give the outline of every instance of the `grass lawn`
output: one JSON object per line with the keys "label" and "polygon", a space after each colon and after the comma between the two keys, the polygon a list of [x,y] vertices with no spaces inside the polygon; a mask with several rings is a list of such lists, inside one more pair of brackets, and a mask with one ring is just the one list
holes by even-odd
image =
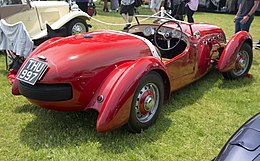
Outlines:
{"label": "grass lawn", "polygon": [[[11,93],[11,86],[6,78],[7,72],[5,69],[4,57],[0,54],[0,156],[0,161],[21,160],[65,160],[69,161],[96,160],[157,160],[190,161],[209,161],[217,155],[221,148],[231,135],[248,119],[253,115],[260,111],[260,50],[254,50],[254,60],[250,73],[253,74],[253,79],[245,78],[234,81],[230,81],[224,80],[221,74],[217,71],[213,71],[200,80],[188,86],[173,93],[170,101],[164,105],[159,116],[157,123],[145,131],[140,134],[131,134],[123,127],[104,134],[95,132],[95,125],[97,117],[97,113],[89,111],[83,112],[74,112],[70,113],[53,111],[40,108],[30,104],[23,96],[13,96]],[[195,21],[211,23],[222,27],[226,33],[228,39],[232,36],[234,29],[233,19],[234,15],[197,12],[194,16]],[[124,23],[119,13],[105,13],[100,10],[102,6],[98,5],[98,15],[93,17],[113,24]],[[260,17],[255,17],[250,31],[255,41],[259,40]],[[124,26],[109,26],[91,20],[90,23],[93,27],[91,31],[98,29],[110,29],[121,30]],[[140,9],[141,14],[150,13],[149,9]]]}

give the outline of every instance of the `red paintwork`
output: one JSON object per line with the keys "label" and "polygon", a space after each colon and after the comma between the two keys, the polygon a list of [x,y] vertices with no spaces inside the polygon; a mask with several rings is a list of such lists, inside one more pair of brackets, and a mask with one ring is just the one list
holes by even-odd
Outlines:
{"label": "red paintwork", "polygon": [[[158,72],[163,77],[165,88],[165,99],[169,98],[170,92],[174,91],[204,76],[213,66],[212,62],[220,54],[218,49],[223,49],[226,43],[224,32],[218,27],[206,24],[193,24],[181,23],[185,37],[187,37],[188,44],[185,50],[177,56],[164,62],[153,56],[149,47],[144,41],[131,34],[114,31],[101,31],[89,32],[94,38],[84,38],[83,34],[78,35],[65,38],[55,38],[45,42],[33,51],[33,52],[25,62],[30,58],[38,59],[38,55],[47,57],[48,69],[43,78],[37,83],[48,84],[52,84],[67,83],[71,84],[73,91],[73,97],[71,100],[55,102],[46,102],[37,100],[29,99],[32,103],[45,108],[64,111],[86,110],[93,109],[99,112],[96,126],[97,132],[105,132],[121,126],[127,123],[130,113],[130,109],[134,93],[142,77],[152,71]],[[226,47],[222,56],[221,62],[226,64],[230,49]],[[19,95],[18,82],[16,79],[11,90],[13,94]],[[174,26],[170,23],[166,25],[169,29]],[[100,96],[104,98],[102,102],[97,101]],[[237,35],[239,36],[242,42],[243,33]],[[228,45],[234,47],[233,43],[229,41]],[[200,33],[200,36],[196,37],[196,33]]]}
{"label": "red paintwork", "polygon": [[219,61],[218,66],[219,71],[224,72],[226,72],[233,68],[234,68],[235,64],[235,59],[236,61],[237,54],[240,48],[245,41],[251,41],[248,43],[252,44],[252,38],[250,34],[248,32],[244,31],[240,31],[234,35],[233,36],[228,43],[225,48],[222,55],[221,56]]}

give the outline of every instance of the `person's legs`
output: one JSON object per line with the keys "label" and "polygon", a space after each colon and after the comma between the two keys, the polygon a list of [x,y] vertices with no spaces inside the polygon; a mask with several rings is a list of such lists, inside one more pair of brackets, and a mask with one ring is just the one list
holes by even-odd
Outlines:
{"label": "person's legs", "polygon": [[127,16],[127,14],[121,14],[121,15],[125,21],[126,24],[124,28],[123,29],[123,30],[127,30],[131,25],[130,23],[132,22],[132,16]]}
{"label": "person's legs", "polygon": [[[152,4],[151,9],[154,14],[159,12],[160,11],[161,1],[162,0],[157,0],[157,1],[155,4],[153,0],[151,0],[151,2],[153,5]],[[157,23],[161,20],[156,18],[153,22],[153,23]],[[158,14],[156,15],[159,16],[162,14],[160,13]]]}
{"label": "person's legs", "polygon": [[126,14],[124,13],[121,14],[121,15],[126,23],[128,23],[128,19]]}
{"label": "person's legs", "polygon": [[[132,5],[121,5],[120,10],[120,14],[123,18],[126,24],[124,28],[123,29],[123,30],[127,30],[131,25],[130,23],[132,22],[133,12],[134,14],[134,9],[130,8],[132,7]],[[134,8],[134,3],[133,5]],[[130,16],[129,14],[130,12]]]}
{"label": "person's legs", "polygon": [[246,24],[241,24],[241,30],[243,31],[247,31],[248,33],[252,22],[254,18],[255,17],[250,17]]}
{"label": "person's legs", "polygon": [[117,11],[118,11],[118,0],[111,0],[110,5],[110,11],[114,11],[112,10]]}
{"label": "person's legs", "polygon": [[133,18],[133,16],[128,16],[128,23],[131,25]]}
{"label": "person's legs", "polygon": [[127,17],[127,12],[128,10],[127,5],[125,5],[121,4],[120,9],[120,14],[123,18],[126,23],[128,22]]}
{"label": "person's legs", "polygon": [[189,24],[190,23],[194,23],[194,21],[193,17],[194,11],[191,10],[187,4],[186,9],[186,11]]}
{"label": "person's legs", "polygon": [[104,0],[104,4],[103,9],[104,12],[108,12],[108,0]]}
{"label": "person's legs", "polygon": [[155,6],[156,5],[154,0],[150,0],[150,8],[153,14],[155,14],[156,13]]}
{"label": "person's legs", "polygon": [[[153,23],[157,23],[161,20],[158,18],[157,18],[153,21]],[[157,13],[159,11],[156,9],[154,9],[154,13]],[[161,15],[156,15],[159,16]]]}
{"label": "person's legs", "polygon": [[179,6],[171,4],[171,16],[174,17],[177,13],[177,7]]}
{"label": "person's legs", "polygon": [[151,8],[152,13],[155,14],[156,12],[157,11],[153,8]]}
{"label": "person's legs", "polygon": [[134,4],[132,4],[129,6],[128,15],[128,22],[131,23],[134,15]]}
{"label": "person's legs", "polygon": [[185,7],[185,3],[183,2],[181,2],[180,5],[178,5],[177,13],[176,14],[178,15],[177,19],[183,21],[184,21],[184,16],[186,13]]}
{"label": "person's legs", "polygon": [[128,12],[127,11],[128,16],[127,19],[128,23],[126,25],[124,29],[127,30],[131,25],[134,13],[134,4],[130,4],[132,5],[129,5]]}
{"label": "person's legs", "polygon": [[241,23],[240,23],[242,19],[243,18],[237,18],[235,21],[235,33],[239,32],[240,30],[241,32]]}

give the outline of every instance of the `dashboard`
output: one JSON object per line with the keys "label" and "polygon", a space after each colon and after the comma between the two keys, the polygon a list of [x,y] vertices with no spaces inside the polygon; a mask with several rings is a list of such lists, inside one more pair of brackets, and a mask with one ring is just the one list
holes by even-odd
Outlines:
{"label": "dashboard", "polygon": [[[177,27],[177,25],[176,24],[176,28],[166,26],[162,26],[158,31],[158,36],[157,34],[158,39],[165,40],[170,36],[171,39],[180,39],[186,43],[187,44],[189,43],[188,38],[182,31],[181,29]],[[138,25],[134,26],[129,29],[128,33],[135,34],[142,36],[148,39],[153,38],[156,31],[159,26],[160,25],[154,24],[141,24],[143,25]]]}

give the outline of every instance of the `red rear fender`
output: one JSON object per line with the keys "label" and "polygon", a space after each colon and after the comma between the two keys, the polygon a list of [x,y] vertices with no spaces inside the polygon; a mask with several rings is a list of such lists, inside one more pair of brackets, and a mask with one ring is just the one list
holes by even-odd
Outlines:
{"label": "red rear fender", "polygon": [[[147,57],[139,59],[136,61],[124,64],[115,69],[106,79],[93,98],[92,103],[94,107],[98,107],[101,108],[97,111],[100,111],[97,122],[96,126],[97,132],[105,132],[121,126],[127,123],[130,113],[130,109],[134,93],[142,77],[150,71],[158,69],[164,71],[166,74],[166,69],[161,61],[151,56],[152,57]],[[99,102],[97,98],[101,99],[103,98],[102,102]]]}
{"label": "red rear fender", "polygon": [[252,38],[250,34],[248,32],[244,31],[239,31],[241,32],[236,33],[229,41],[223,51],[220,57],[219,63],[218,64],[218,68],[220,72],[226,72],[234,68],[235,64],[236,57],[239,50],[243,43],[250,43],[251,47],[252,45]]}

